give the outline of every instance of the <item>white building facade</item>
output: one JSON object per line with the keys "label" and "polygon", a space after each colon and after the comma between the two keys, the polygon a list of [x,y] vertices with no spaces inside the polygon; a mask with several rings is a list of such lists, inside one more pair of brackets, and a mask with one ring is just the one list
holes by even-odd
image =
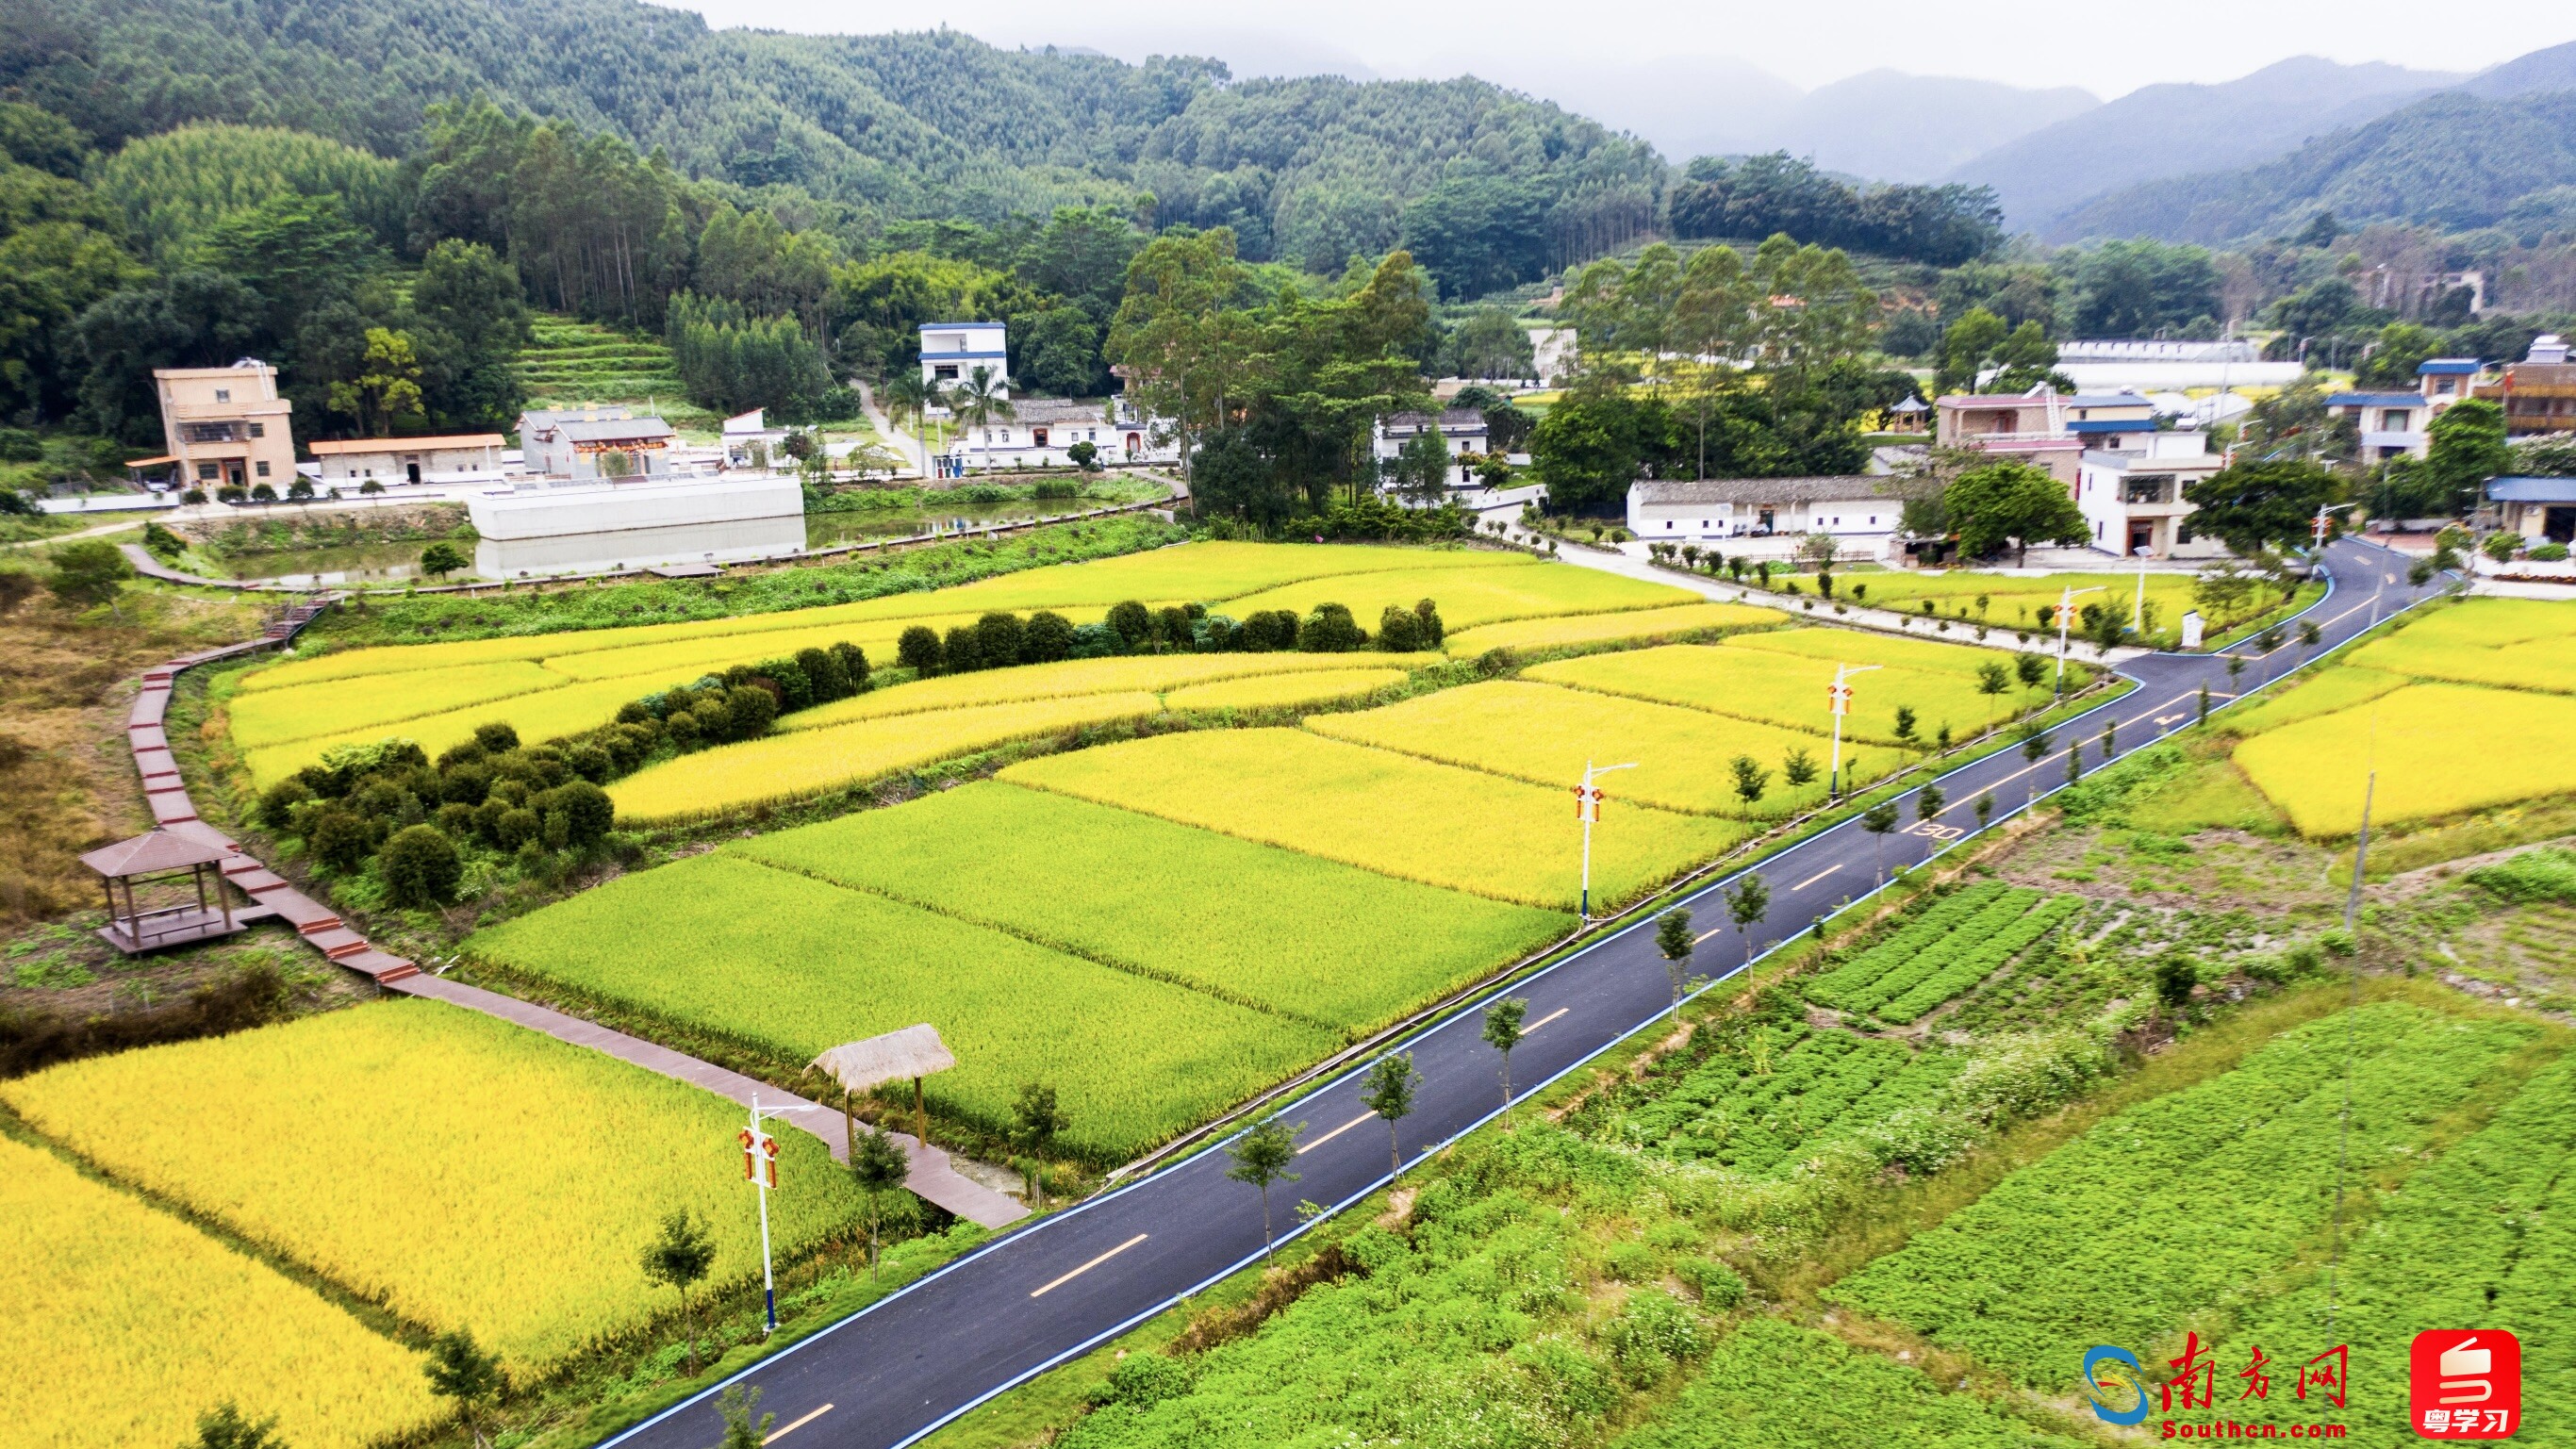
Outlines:
{"label": "white building facade", "polygon": [[2207,450],[2205,434],[2195,431],[2150,431],[2121,437],[2121,448],[2088,449],[2081,457],[2076,500],[2089,526],[2091,546],[2122,557],[2187,558],[2215,557],[2226,551],[2216,540],[2195,536],[2187,520],[2195,507],[2185,498],[2185,490],[2220,470],[2226,459]]}
{"label": "white building facade", "polygon": [[1905,500],[1924,485],[1889,476],[1852,475],[1790,478],[1635,482],[1627,492],[1627,527],[1642,542],[1709,545],[1757,539],[1779,539],[1792,546],[1799,537],[1819,533],[1834,536],[1846,556],[1887,556],[1899,534]]}
{"label": "white building facade", "polygon": [[1005,324],[998,322],[945,322],[924,324],[919,329],[920,363],[924,385],[943,393],[971,379],[978,367],[984,369],[997,395],[1008,396],[1007,337]]}
{"label": "white building facade", "polygon": [[317,462],[316,481],[329,488],[363,488],[370,480],[382,486],[490,482],[504,477],[505,436],[497,433],[312,442],[309,447]]}
{"label": "white building facade", "polygon": [[1373,427],[1372,456],[1379,466],[1381,491],[1392,491],[1394,484],[1385,477],[1385,466],[1400,456],[1405,446],[1427,431],[1436,429],[1451,460],[1445,484],[1453,490],[1479,488],[1475,469],[1489,449],[1490,429],[1481,411],[1465,408],[1450,408],[1435,414],[1416,412],[1394,414],[1380,418]]}

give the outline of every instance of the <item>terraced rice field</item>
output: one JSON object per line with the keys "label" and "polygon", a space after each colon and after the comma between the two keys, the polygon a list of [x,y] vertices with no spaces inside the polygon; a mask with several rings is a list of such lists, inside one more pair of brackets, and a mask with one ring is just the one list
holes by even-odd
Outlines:
{"label": "terraced rice field", "polygon": [[1349,668],[1268,674],[1226,680],[1174,690],[1163,696],[1166,706],[1173,711],[1206,711],[1308,708],[1350,702],[1406,682],[1407,672],[1397,669]]}
{"label": "terraced rice field", "polygon": [[1006,933],[734,854],[717,853],[634,874],[469,938],[467,954],[576,991],[748,1044],[786,1064],[802,1063],[833,1046],[927,1021],[938,1028],[960,1065],[926,1081],[928,1097],[941,1111],[997,1131],[1007,1126],[1018,1089],[1032,1079],[1052,1083],[1071,1122],[1062,1139],[1069,1148],[1105,1161],[1124,1160],[1336,1048],[1340,1033],[1071,955]]}
{"label": "terraced rice field", "polygon": [[2533,600],[2469,599],[2353,650],[2350,664],[2419,678],[2559,693],[2576,693],[2576,604]]}
{"label": "terraced rice field", "polygon": [[[0,1085],[0,1098],[41,1132],[112,1173],[184,1204],[410,1320],[442,1330],[468,1326],[518,1373],[529,1373],[677,1307],[648,1293],[633,1266],[664,1214],[685,1206],[710,1220],[718,1243],[713,1280],[736,1284],[759,1273],[757,1228],[740,1208],[737,1108],[701,1090],[479,1014],[429,1001],[381,1001],[248,1032],[77,1061]],[[854,1220],[858,1197],[817,1139],[783,1131],[782,1190],[771,1198],[772,1232],[788,1246],[808,1244]],[[390,1351],[369,1362],[397,1367],[407,1355]]]}
{"label": "terraced rice field", "polygon": [[531,345],[521,351],[516,364],[534,406],[571,406],[587,403],[658,403],[666,415],[702,413],[689,405],[669,349],[658,337],[629,333],[555,314],[539,314],[531,321]]}
{"label": "terraced rice field", "polygon": [[425,1427],[446,1415],[421,1374],[422,1356],[378,1334],[311,1289],[173,1216],[83,1175],[43,1149],[0,1137],[0,1215],[9,1223],[13,1249],[0,1259],[0,1349],[27,1392],[12,1392],[7,1442],[84,1449],[195,1442],[197,1416],[229,1400],[254,1420],[275,1416],[284,1441],[317,1449],[353,1449]]}
{"label": "terraced rice field", "polygon": [[[1345,862],[1389,875],[1555,910],[1573,909],[1579,894],[1581,841],[1570,811],[1571,782],[1551,788],[1329,739],[1302,730],[1254,729],[1176,734],[1029,760],[1005,769],[1003,779]],[[1595,904],[1627,900],[1750,835],[1752,828],[1739,822],[1613,803],[1594,832],[1593,883]]]}
{"label": "terraced rice field", "polygon": [[[1529,679],[1759,721],[1817,735],[1830,735],[1834,725],[1829,690],[1837,674],[1834,660],[1730,642],[1713,645],[1676,645],[1551,662],[1524,671]],[[1886,664],[1846,678],[1854,698],[1842,725],[1845,738],[1901,746],[1899,708],[1912,710],[1911,744],[1917,748],[1930,744],[1945,726],[1961,740],[2009,719],[2046,695],[2012,686],[1992,695],[1982,693],[1973,674]],[[1866,638],[1841,631],[1830,631],[1839,638]]]}
{"label": "terraced rice field", "polygon": [[[1820,736],[1720,714],[1523,680],[1496,680],[1448,689],[1372,710],[1310,717],[1304,728],[1328,737],[1494,774],[1562,793],[1579,781],[1587,765],[1637,764],[1603,780],[1614,799],[1636,800],[1673,810],[1760,820],[1781,819],[1824,801],[1831,742]],[[1909,752],[1846,742],[1844,762],[1852,780],[1866,783],[1906,765]],[[1748,756],[1772,776],[1758,799],[1747,801],[1735,789],[1731,760]],[[1801,751],[1816,773],[1803,787],[1786,783],[1786,762]]]}
{"label": "terraced rice field", "polygon": [[[1276,545],[1209,542],[1104,560],[1031,569],[952,588],[811,609],[715,620],[348,651],[289,661],[242,675],[230,709],[233,739],[262,788],[319,759],[331,746],[401,735],[435,755],[491,720],[509,721],[531,743],[597,726],[626,701],[730,666],[848,640],[878,661],[889,662],[901,631],[917,624],[944,631],[991,611],[1053,609],[1076,623],[1097,621],[1113,603],[1131,599],[1157,606],[1194,600],[1245,613],[1237,599],[1308,585],[1322,598],[1375,596],[1360,577],[1399,576],[1406,607],[1419,597],[1504,598],[1543,612],[1551,595],[1566,595],[1559,609],[1584,609],[1591,575],[1512,554],[1345,545]],[[1470,581],[1498,569],[1520,580],[1468,590]]]}
{"label": "terraced rice field", "polygon": [[1660,609],[1694,602],[1697,597],[1681,589],[1573,566],[1528,560],[1529,567],[1481,569],[1463,576],[1450,569],[1397,569],[1340,579],[1312,580],[1226,599],[1226,612],[1242,617],[1256,611],[1286,609],[1304,615],[1324,601],[1347,605],[1361,626],[1372,631],[1386,606],[1411,609],[1420,598],[1435,599],[1446,629],[1467,630],[1498,622],[1631,609]]}
{"label": "terraced rice field", "polygon": [[1072,954],[1341,1032],[1362,1033],[1568,931],[1571,918],[1388,877],[1310,856],[1016,785],[990,781],[726,847],[730,853],[994,928]]}
{"label": "terraced rice field", "polygon": [[1791,616],[1781,611],[1735,604],[1697,603],[1491,624],[1449,632],[1444,647],[1453,657],[1472,658],[1494,648],[1529,651],[1678,641],[1739,630],[1773,628],[1786,624]]}
{"label": "terraced rice field", "polygon": [[[1931,599],[1941,617],[2008,629],[2037,631],[2054,629],[2053,611],[2065,588],[2099,590],[2077,595],[2076,605],[2099,604],[2116,608],[2125,620],[2138,596],[2138,573],[2054,573],[2042,576],[1956,571],[1931,574],[1904,572],[1849,574],[1838,579],[1837,596],[1852,598],[1856,586],[1867,590],[1857,601],[1872,606],[1918,613],[1922,600]],[[2185,612],[2198,607],[2191,575],[2155,572],[2146,578],[2145,600],[2154,611],[2159,630],[2171,634]],[[2212,637],[2280,606],[2278,591],[2259,591],[2233,614],[2207,619]]]}
{"label": "terraced rice field", "polygon": [[[1294,674],[1348,674],[1365,664],[1358,672],[1400,680],[1408,669],[1442,661],[1439,655],[1260,653],[1223,653],[1132,656],[1068,661],[939,677],[855,696],[787,716],[778,723],[781,730],[803,730],[833,726],[855,720],[1018,701],[1050,699],[1120,692],[1175,693],[1219,681]],[[1332,697],[1340,691],[1328,685],[1321,697]]]}

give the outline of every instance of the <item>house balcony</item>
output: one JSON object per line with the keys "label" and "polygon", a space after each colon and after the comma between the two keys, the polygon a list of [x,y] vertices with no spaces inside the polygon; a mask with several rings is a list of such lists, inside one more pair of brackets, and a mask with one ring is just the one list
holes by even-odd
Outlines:
{"label": "house balcony", "polygon": [[1993,432],[1961,435],[1954,445],[1992,452],[2014,452],[2018,453],[2063,451],[2080,452],[2084,447],[2082,439],[2069,434],[2049,432]]}
{"label": "house balcony", "polygon": [[2411,430],[2401,431],[2378,430],[2361,432],[2359,436],[2360,446],[2369,450],[2391,449],[2419,450],[2425,445],[2427,436],[2424,432]]}

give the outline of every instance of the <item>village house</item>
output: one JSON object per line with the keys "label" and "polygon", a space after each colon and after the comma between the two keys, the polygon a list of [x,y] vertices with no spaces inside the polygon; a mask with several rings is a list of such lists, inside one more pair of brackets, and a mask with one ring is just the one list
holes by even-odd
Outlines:
{"label": "village house", "polygon": [[2092,547],[2127,557],[2215,557],[2225,550],[2214,540],[2196,537],[2187,519],[2194,509],[2184,491],[2222,469],[2226,458],[2208,450],[2206,434],[2191,430],[2149,431],[2117,434],[2118,447],[2089,448],[2081,455],[2076,500],[2090,527]]}
{"label": "village house", "polygon": [[2476,358],[2435,358],[2418,366],[2418,387],[2413,391],[2347,391],[2329,395],[2325,401],[2329,417],[2352,419],[2359,435],[2360,459],[2365,462],[2380,462],[2400,456],[2426,457],[2430,451],[2429,423],[2449,406],[2483,390],[2475,385],[2484,365]]}
{"label": "village house", "polygon": [[2043,386],[2022,394],[1942,396],[1935,401],[1937,446],[1970,449],[1998,458],[2023,462],[2046,471],[2073,490],[2085,441],[2067,429],[2069,399]]}
{"label": "village house", "polygon": [[765,421],[765,409],[754,409],[725,419],[721,426],[722,465],[727,468],[764,468],[785,466],[783,448],[789,429],[769,427]]}
{"label": "village house", "polygon": [[[1903,504],[1925,486],[1908,479],[1873,474],[1795,478],[1645,481],[1633,483],[1627,493],[1627,527],[1639,540],[1650,543],[1709,544],[1776,537],[1793,546],[1797,537],[1819,533],[1835,537],[1845,556],[1886,556],[1898,534]],[[1770,551],[1785,555],[1789,547]]]}
{"label": "village house", "polygon": [[2576,543],[2576,478],[2505,476],[2492,479],[2486,486],[2486,498],[2496,506],[2500,529],[2521,535],[2529,546]]}
{"label": "village house", "polygon": [[1140,461],[1147,450],[1142,425],[1123,431],[1112,420],[1111,405],[1101,400],[1059,399],[1022,399],[1013,404],[1011,417],[996,417],[977,427],[960,427],[939,463],[942,476],[955,476],[962,471],[1072,466],[1070,449],[1083,442],[1093,446],[1097,462]]}
{"label": "village house", "polygon": [[138,473],[168,467],[181,485],[211,490],[226,487],[249,489],[264,484],[283,492],[295,479],[295,449],[290,426],[291,402],[278,395],[275,367],[247,357],[228,367],[153,370],[164,431],[166,454],[128,465]]}
{"label": "village house", "polygon": [[1452,462],[1445,483],[1454,490],[1479,487],[1474,468],[1489,448],[1489,427],[1482,413],[1471,408],[1448,408],[1436,414],[1417,412],[1392,414],[1379,419],[1374,428],[1371,452],[1381,471],[1381,490],[1390,490],[1396,485],[1384,477],[1385,466],[1401,455],[1405,446],[1427,430],[1436,429]]}
{"label": "village house", "polygon": [[1006,325],[1000,322],[942,322],[923,324],[919,330],[919,362],[924,385],[942,394],[967,381],[978,367],[985,369],[996,395],[1009,396]]}
{"label": "village house", "polygon": [[308,446],[318,465],[316,481],[329,488],[363,488],[370,480],[381,486],[498,481],[504,474],[505,437],[498,433],[314,442]]}
{"label": "village house", "polygon": [[2536,337],[2522,362],[2505,365],[2496,381],[2475,385],[2473,396],[2499,402],[2504,408],[2508,435],[2521,436],[2576,431],[2576,366],[2569,365],[2567,344],[2558,333]]}

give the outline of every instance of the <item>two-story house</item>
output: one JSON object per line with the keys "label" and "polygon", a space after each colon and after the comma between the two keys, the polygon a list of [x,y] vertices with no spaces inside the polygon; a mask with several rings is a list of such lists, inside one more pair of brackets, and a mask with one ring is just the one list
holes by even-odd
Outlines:
{"label": "two-story house", "polygon": [[1397,458],[1408,443],[1430,430],[1436,429],[1451,460],[1446,486],[1455,489],[1476,488],[1475,463],[1489,448],[1490,429],[1482,413],[1471,408],[1448,408],[1434,414],[1414,411],[1380,417],[1373,430],[1372,453],[1380,469],[1382,491],[1395,487],[1385,476],[1385,465]]}
{"label": "two-story house", "polygon": [[2188,520],[2194,506],[2184,496],[2186,489],[2222,469],[2225,456],[2208,451],[2206,433],[2191,430],[2149,431],[2122,435],[2118,448],[2089,449],[2082,455],[2076,500],[2090,527],[2092,546],[2129,558],[2143,552],[2155,558],[2215,556],[2224,550],[2215,540],[2195,537]]}
{"label": "two-story house", "polygon": [[181,485],[211,490],[224,487],[254,488],[264,483],[283,493],[295,478],[295,448],[290,425],[291,403],[277,394],[275,367],[247,357],[229,367],[155,369],[154,378],[164,428],[166,457],[139,461],[134,467],[172,466]]}
{"label": "two-story house", "polygon": [[943,322],[923,324],[919,330],[920,367],[924,385],[943,394],[971,378],[977,368],[984,368],[995,394],[1008,397],[1006,325],[1001,322]]}
{"label": "two-story house", "polygon": [[2435,358],[2418,365],[2418,388],[2411,392],[2390,390],[2338,392],[2325,400],[2329,417],[2353,419],[2359,435],[2360,455],[2363,462],[2376,462],[2407,455],[2422,457],[2429,455],[2431,421],[2449,406],[2474,394],[2484,364],[2473,358]]}
{"label": "two-story house", "polygon": [[1999,458],[2024,462],[2048,472],[2073,490],[2084,441],[2068,429],[2071,399],[2043,386],[2022,394],[1940,396],[1935,402],[1937,446],[1971,449]]}
{"label": "two-story house", "polygon": [[2558,432],[2576,432],[2576,366],[2570,366],[2568,345],[2559,334],[2543,334],[2533,341],[2523,361],[2506,365],[2495,382],[2476,385],[2473,395],[2499,402],[2504,408],[2508,433],[2517,437]]}

